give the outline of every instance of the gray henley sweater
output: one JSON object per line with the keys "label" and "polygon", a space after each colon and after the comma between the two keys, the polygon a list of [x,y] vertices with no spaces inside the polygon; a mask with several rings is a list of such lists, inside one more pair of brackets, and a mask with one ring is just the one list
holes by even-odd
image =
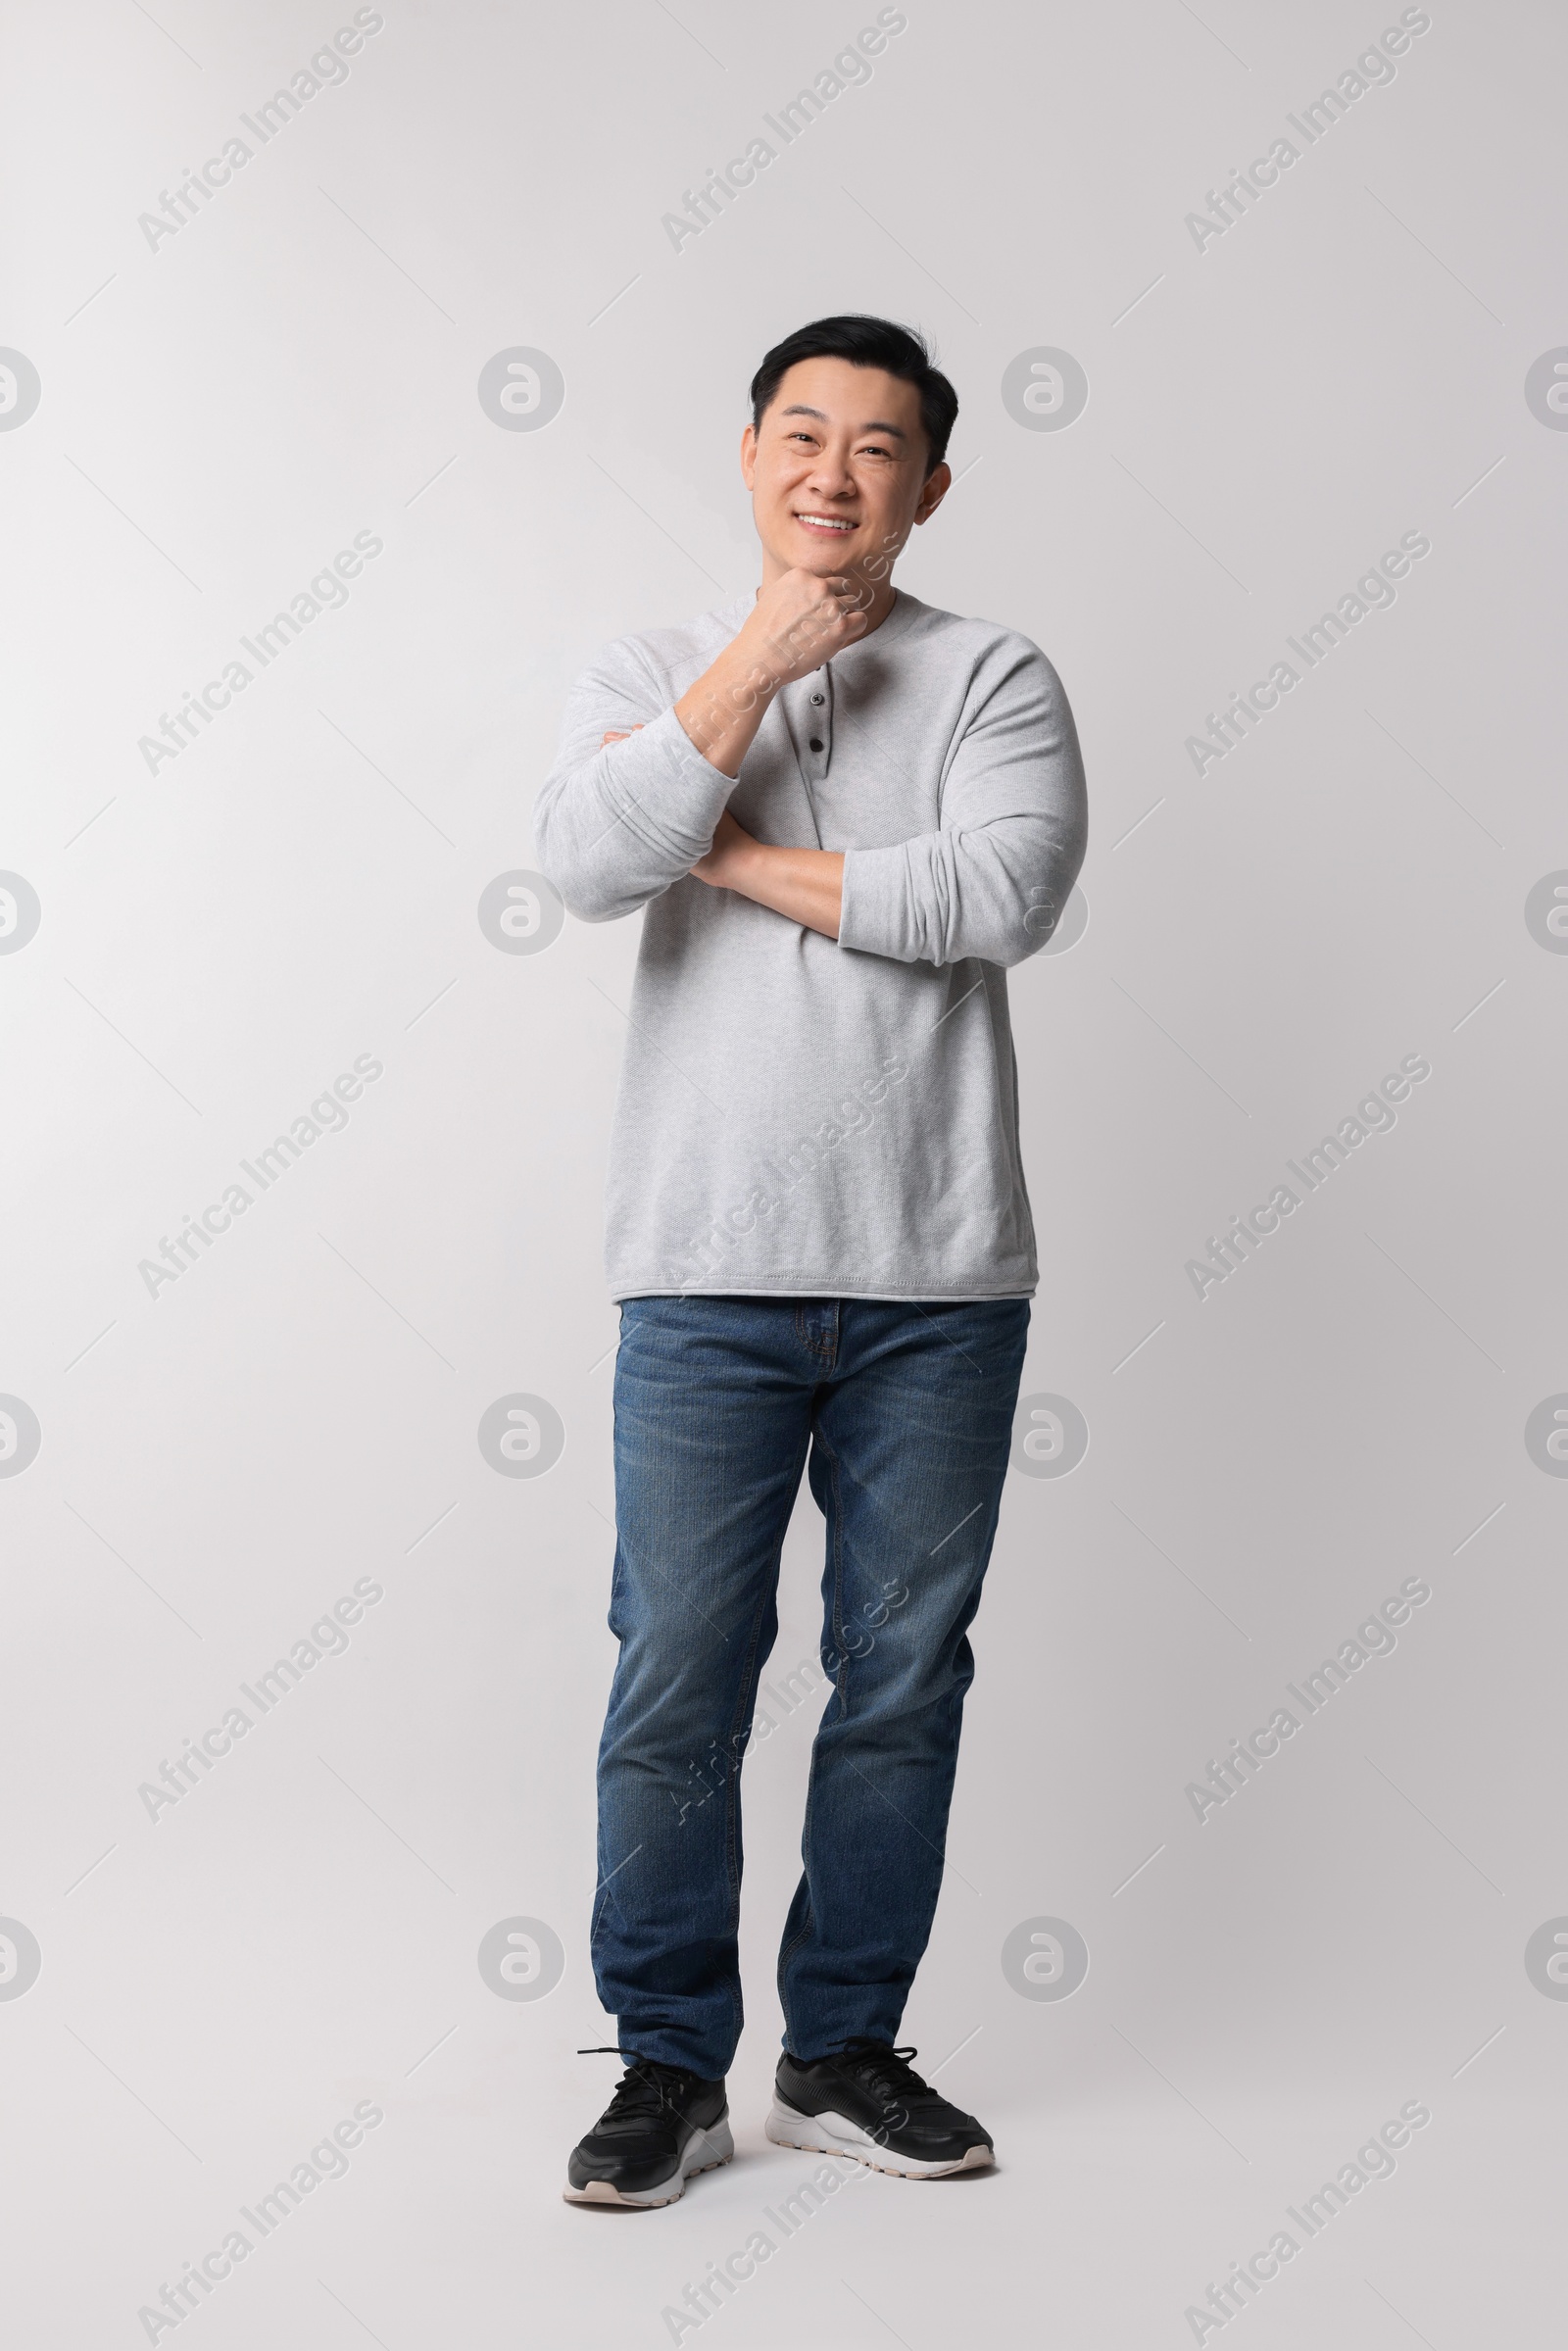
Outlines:
{"label": "gray henley sweater", "polygon": [[[573,688],[558,759],[537,800],[538,861],[575,916],[597,922],[645,911],[608,1174],[606,1265],[613,1298],[688,1293],[950,1300],[1032,1296],[1037,1281],[1035,1238],[1021,1160],[1005,970],[1047,940],[1082,862],[1086,841],[1085,784],[1072,714],[1052,663],[1022,634],[934,609],[902,592],[881,626],[774,698],[735,781],[710,765],[686,737],[672,707],[740,628],[755,598],[610,645]],[[690,875],[725,807],[760,842],[845,852],[839,941]],[[641,723],[644,731],[601,749],[602,734]]]}

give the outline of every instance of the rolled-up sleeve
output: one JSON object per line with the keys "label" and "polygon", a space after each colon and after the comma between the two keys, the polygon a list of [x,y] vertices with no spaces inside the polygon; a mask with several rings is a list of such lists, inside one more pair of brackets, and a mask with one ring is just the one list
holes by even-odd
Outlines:
{"label": "rolled-up sleeve", "polygon": [[1007,968],[1039,950],[1052,934],[1084,859],[1087,843],[1086,790],[1077,733],[1064,691],[1050,661],[1027,639],[1008,637],[976,683],[975,699],[955,743],[942,787],[940,829],[896,844],[845,853],[839,945],[848,950],[945,966],[972,956]]}
{"label": "rolled-up sleeve", "polygon": [[[659,709],[656,684],[620,667],[612,654],[585,673],[568,697],[557,761],[540,791],[534,810],[534,840],[540,866],[573,914],[587,921],[607,921],[633,912],[686,874],[710,847],[715,826],[736,784],[698,753],[671,708]],[[640,728],[621,743],[602,745],[605,732]]]}

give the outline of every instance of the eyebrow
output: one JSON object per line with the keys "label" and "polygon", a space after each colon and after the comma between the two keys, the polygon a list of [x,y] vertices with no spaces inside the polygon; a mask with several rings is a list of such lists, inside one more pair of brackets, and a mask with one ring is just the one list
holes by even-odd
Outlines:
{"label": "eyebrow", "polygon": [[[859,432],[880,432],[902,439],[908,439],[905,430],[888,421],[873,420],[858,428]],[[803,404],[795,404],[780,412],[780,416],[806,416],[824,422],[831,422],[824,413]]]}

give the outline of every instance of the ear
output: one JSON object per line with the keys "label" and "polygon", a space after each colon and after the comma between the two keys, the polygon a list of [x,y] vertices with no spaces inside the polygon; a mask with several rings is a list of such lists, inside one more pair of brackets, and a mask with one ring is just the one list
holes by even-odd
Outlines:
{"label": "ear", "polygon": [[947,463],[941,463],[932,472],[923,486],[913,518],[915,525],[921,525],[931,517],[952,484],[953,476]]}
{"label": "ear", "polygon": [[755,427],[749,422],[743,432],[741,444],[741,468],[746,488],[751,491],[754,486],[757,462],[758,439]]}

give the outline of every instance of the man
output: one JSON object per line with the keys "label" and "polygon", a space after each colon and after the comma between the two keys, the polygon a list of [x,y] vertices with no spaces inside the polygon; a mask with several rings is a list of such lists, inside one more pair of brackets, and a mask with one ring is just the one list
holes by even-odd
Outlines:
{"label": "man", "polygon": [[927,607],[891,584],[896,556],[943,502],[956,396],[916,336],[883,320],[855,316],[815,321],[769,351],[755,379],[740,459],[763,554],[760,589],[700,619],[613,644],[573,689],[559,761],[537,802],[537,855],[573,913],[596,922],[646,909],[608,1179],[608,1273],[622,1315],[614,1393],[617,1535],[609,1620],[621,1644],[600,1754],[600,1878],[591,1932],[597,1984],[628,2069],[610,2108],[569,2158],[567,2198],[652,2207],[680,2197],[687,2178],[733,2155],[723,2082],[741,2030],[739,1771],[773,1638],[779,1553],[804,1467],[827,1524],[822,1667],[832,1684],[813,1748],[800,1885],[785,1929],[777,1978],[787,2030],[766,2134],[780,2144],[852,2155],[903,2177],[938,2177],[992,2162],[987,2131],[925,2084],[894,2041],[937,1902],[975,1610],[997,1522],[1037,1266],[1019,1142],[1005,971],[1049,937],[1085,854],[1085,794],[1072,715],[1052,665],[1018,633]]}

